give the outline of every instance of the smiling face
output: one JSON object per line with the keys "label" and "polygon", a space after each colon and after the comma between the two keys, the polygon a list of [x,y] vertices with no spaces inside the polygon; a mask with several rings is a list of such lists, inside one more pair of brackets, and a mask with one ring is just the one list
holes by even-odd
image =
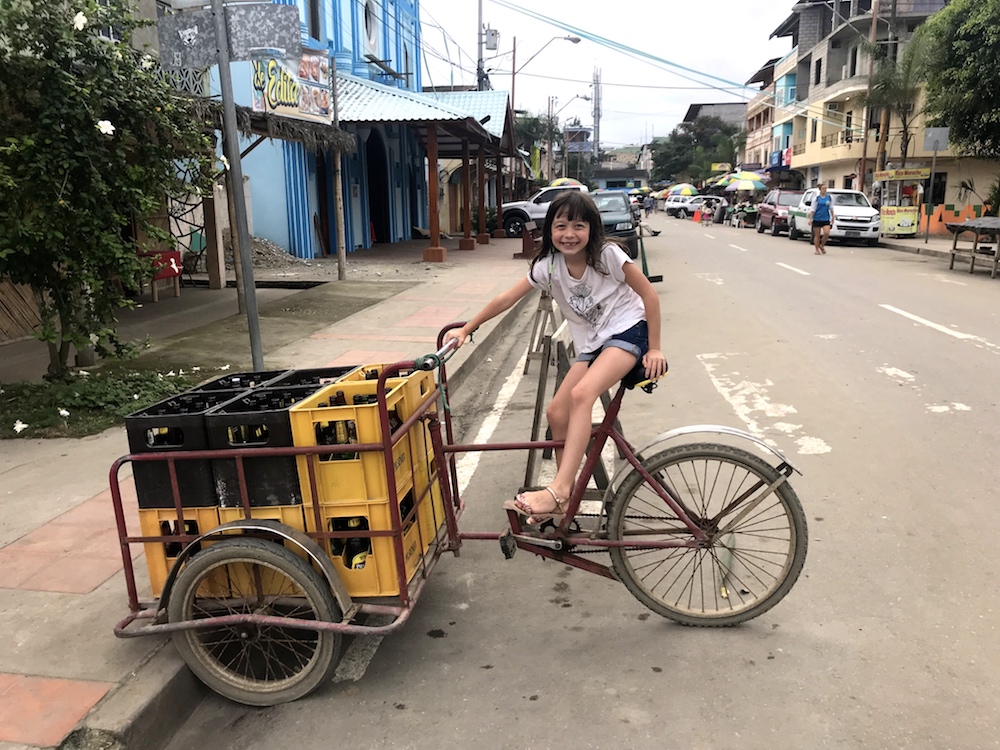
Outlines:
{"label": "smiling face", "polygon": [[551,224],[551,235],[554,248],[565,255],[568,259],[585,252],[590,240],[590,224],[580,216],[572,220],[565,211],[557,215]]}

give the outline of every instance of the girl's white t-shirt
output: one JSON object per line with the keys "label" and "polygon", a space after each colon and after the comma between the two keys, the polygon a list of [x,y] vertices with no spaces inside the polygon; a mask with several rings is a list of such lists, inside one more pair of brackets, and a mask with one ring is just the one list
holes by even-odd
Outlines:
{"label": "girl's white t-shirt", "polygon": [[535,288],[550,291],[567,321],[578,354],[593,353],[614,335],[623,332],[646,318],[642,298],[625,282],[624,265],[633,262],[618,245],[612,243],[604,246],[600,258],[600,270],[588,264],[581,279],[573,278],[568,271],[564,256],[557,251],[535,263],[528,273],[529,283]]}

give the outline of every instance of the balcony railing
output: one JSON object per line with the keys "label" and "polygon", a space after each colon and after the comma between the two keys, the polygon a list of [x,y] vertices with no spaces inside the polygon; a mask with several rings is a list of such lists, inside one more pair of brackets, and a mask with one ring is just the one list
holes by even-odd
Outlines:
{"label": "balcony railing", "polygon": [[806,143],[798,143],[793,145],[792,150],[793,156],[796,156],[804,154],[806,150]]}
{"label": "balcony railing", "polygon": [[838,146],[852,143],[855,139],[855,134],[851,131],[840,131],[835,133],[824,135],[821,139],[821,147],[826,148]]}

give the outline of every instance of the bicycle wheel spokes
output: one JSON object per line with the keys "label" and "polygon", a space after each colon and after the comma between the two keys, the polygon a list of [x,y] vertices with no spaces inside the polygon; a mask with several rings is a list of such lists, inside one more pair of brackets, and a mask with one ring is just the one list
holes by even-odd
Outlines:
{"label": "bicycle wheel spokes", "polygon": [[[621,579],[641,601],[658,613],[690,625],[730,625],[759,615],[779,601],[795,581],[804,562],[806,547],[805,519],[797,498],[786,481],[771,490],[766,489],[781,477],[774,468],[752,454],[728,446],[700,445],[675,448],[648,459],[644,464],[710,539],[707,543],[693,544],[694,536],[660,496],[636,473],[619,488],[609,525],[610,537],[635,543],[612,551],[612,559]],[[685,548],[642,548],[649,540],[693,543]]]}

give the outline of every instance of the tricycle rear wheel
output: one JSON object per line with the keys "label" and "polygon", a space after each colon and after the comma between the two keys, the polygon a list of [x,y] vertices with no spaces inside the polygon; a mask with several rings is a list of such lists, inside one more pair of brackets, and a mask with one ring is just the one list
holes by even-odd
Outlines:
{"label": "tricycle rear wheel", "polygon": [[653,611],[687,626],[715,627],[735,625],[763,614],[786,596],[802,570],[807,552],[807,532],[805,514],[792,487],[785,480],[739,520],[735,520],[781,476],[778,471],[756,455],[728,445],[699,444],[674,447],[643,460],[643,467],[660,481],[712,541],[695,547],[645,548],[639,546],[645,540],[686,542],[694,535],[638,472],[630,473],[615,495],[608,528],[611,540],[635,539],[637,546],[611,548],[614,571],[634,596]]}
{"label": "tricycle rear wheel", "polygon": [[[180,622],[228,615],[253,614],[331,622],[341,621],[341,613],[324,581],[308,563],[278,543],[250,537],[240,537],[218,542],[198,553],[182,567],[168,601],[169,622]],[[331,677],[339,656],[342,636],[336,632],[248,624],[181,630],[172,634],[176,648],[193,672],[212,690],[234,701],[253,706],[271,706],[302,698]]]}

